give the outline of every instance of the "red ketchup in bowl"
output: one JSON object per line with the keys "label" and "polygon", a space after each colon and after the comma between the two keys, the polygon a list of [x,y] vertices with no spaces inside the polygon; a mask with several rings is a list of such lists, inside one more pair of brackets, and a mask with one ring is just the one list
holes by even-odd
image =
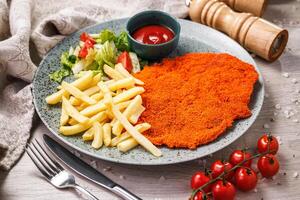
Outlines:
{"label": "red ketchup in bowl", "polygon": [[141,43],[148,44],[159,44],[167,42],[173,39],[174,38],[174,34],[173,31],[166,27],[161,25],[148,25],[140,28],[135,31],[134,31],[132,35],[134,39]]}

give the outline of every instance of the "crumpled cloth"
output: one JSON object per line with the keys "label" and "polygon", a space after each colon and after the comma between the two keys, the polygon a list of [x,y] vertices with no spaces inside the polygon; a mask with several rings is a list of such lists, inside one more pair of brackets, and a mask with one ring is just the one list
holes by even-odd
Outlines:
{"label": "crumpled cloth", "polygon": [[[32,102],[31,87],[30,83],[32,80],[39,61],[47,52],[66,36],[84,27],[100,22],[118,18],[127,17],[143,10],[152,9],[162,10],[180,18],[186,17],[188,11],[182,0],[85,0],[0,0],[0,107],[0,168],[8,170],[13,166],[23,152],[27,141],[30,136],[30,130],[32,126],[32,121],[34,113],[34,107]],[[7,75],[17,78],[7,83],[6,79]]]}

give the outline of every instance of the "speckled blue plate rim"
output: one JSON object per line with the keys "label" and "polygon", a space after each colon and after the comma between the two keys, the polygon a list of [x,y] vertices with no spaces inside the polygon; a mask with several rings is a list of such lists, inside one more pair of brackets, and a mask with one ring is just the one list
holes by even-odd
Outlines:
{"label": "speckled blue plate rim", "polygon": [[[218,139],[206,145],[201,146],[196,149],[202,148],[208,145],[212,145],[215,146],[211,148],[206,152],[201,154],[201,155],[189,157],[182,159],[178,160],[175,159],[171,161],[169,160],[165,160],[158,163],[156,162],[143,162],[143,160],[135,161],[131,161],[116,159],[109,157],[104,157],[89,151],[81,148],[63,138],[63,137],[50,127],[47,121],[43,118],[41,113],[37,106],[37,102],[35,86],[37,74],[43,69],[40,67],[36,70],[33,81],[32,91],[35,108],[40,118],[45,125],[51,132],[54,136],[68,146],[80,152],[95,158],[117,163],[127,164],[134,165],[166,165],[180,163],[189,161],[197,159],[208,155],[216,152],[224,148],[229,145],[235,141],[245,133],[252,125],[259,114],[263,104],[265,91],[264,87],[264,83],[262,75],[255,62],[246,50],[242,47],[236,42],[224,34],[211,28],[188,20],[178,19],[180,24],[187,24],[190,26],[196,26],[200,29],[206,29],[213,33],[214,35],[218,35],[219,38],[226,40],[236,46],[240,50],[241,54],[248,55],[248,59],[250,60],[250,64],[254,65],[259,75],[259,79],[258,81],[260,85],[259,87],[260,101],[256,103],[256,112],[252,114],[251,119],[247,125],[244,131],[238,134],[231,138],[231,140],[227,140],[220,145],[215,145],[221,142],[225,134],[221,135]],[[129,18],[120,18],[122,19],[117,19],[90,26],[80,30],[72,34],[58,43],[55,47],[50,50],[41,62],[39,66],[42,66],[52,51],[55,51],[59,46],[64,44],[65,40],[81,32],[89,30],[91,28],[99,26],[103,24],[108,24],[117,21],[122,21],[126,22]],[[171,151],[179,151],[182,149],[168,149]],[[196,150],[184,150],[187,151],[193,152]],[[214,47],[210,42],[208,45]],[[202,42],[206,44],[206,41],[200,41]],[[153,156],[150,153],[146,152],[151,156]],[[163,149],[167,147],[159,147]],[[125,23],[124,24],[124,31],[125,29]],[[226,132],[226,133],[231,130],[227,130]],[[157,158],[153,158],[154,161]]]}

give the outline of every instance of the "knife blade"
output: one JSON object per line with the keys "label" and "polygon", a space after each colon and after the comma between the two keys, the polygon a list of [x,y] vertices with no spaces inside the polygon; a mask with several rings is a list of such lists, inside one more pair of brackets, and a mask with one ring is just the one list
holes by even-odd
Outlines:
{"label": "knife blade", "polygon": [[110,179],[89,165],[80,159],[47,135],[43,134],[43,139],[45,144],[52,153],[57,157],[65,164],[72,169],[77,173],[86,178],[112,192],[117,195],[123,199],[128,200],[140,200],[142,199],[127,190]]}

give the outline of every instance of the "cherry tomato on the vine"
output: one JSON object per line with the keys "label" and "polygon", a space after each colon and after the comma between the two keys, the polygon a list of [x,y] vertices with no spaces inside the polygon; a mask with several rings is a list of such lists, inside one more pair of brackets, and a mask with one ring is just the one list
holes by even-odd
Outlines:
{"label": "cherry tomato on the vine", "polygon": [[[210,181],[209,175],[208,177],[204,172],[199,171],[197,172],[192,176],[191,181],[191,188],[195,190],[196,189],[202,186],[208,182]],[[210,186],[208,186],[203,189],[205,192],[209,192],[210,190]]]}
{"label": "cherry tomato on the vine", "polygon": [[198,192],[197,192],[193,199],[194,200],[210,200],[210,197],[205,194],[202,194],[204,193],[200,191]]}
{"label": "cherry tomato on the vine", "polygon": [[[241,150],[235,150],[230,156],[229,160],[232,165],[234,166],[240,163],[245,160],[250,158],[252,155],[248,152]],[[250,167],[251,167],[252,160],[251,159],[247,161],[241,166]]]}
{"label": "cherry tomato on the vine", "polygon": [[267,152],[269,147],[269,151],[270,153],[275,155],[278,152],[279,146],[278,140],[274,137],[266,134],[259,138],[259,139],[257,143],[257,147],[259,152],[262,153]]}
{"label": "cherry tomato on the vine", "polygon": [[279,163],[276,157],[272,154],[267,154],[265,155],[260,157],[257,163],[257,166],[260,172],[263,177],[269,178],[277,174],[279,170]]}
{"label": "cherry tomato on the vine", "polygon": [[[230,162],[218,160],[216,161],[211,165],[210,169],[212,173],[212,177],[215,178],[217,177],[225,171],[227,172],[228,171],[232,169],[233,165]],[[230,179],[234,176],[234,172],[232,172],[234,171],[230,172],[226,175],[224,177],[228,180],[232,180]]]}
{"label": "cherry tomato on the vine", "polygon": [[237,188],[243,191],[249,191],[255,188],[257,184],[258,179],[257,176],[256,172],[255,172],[250,168],[241,167],[240,169],[239,167],[235,173],[235,184]]}
{"label": "cherry tomato on the vine", "polygon": [[219,180],[212,186],[212,191],[213,199],[216,200],[233,200],[235,196],[236,191],[234,185],[231,183],[227,181]]}

